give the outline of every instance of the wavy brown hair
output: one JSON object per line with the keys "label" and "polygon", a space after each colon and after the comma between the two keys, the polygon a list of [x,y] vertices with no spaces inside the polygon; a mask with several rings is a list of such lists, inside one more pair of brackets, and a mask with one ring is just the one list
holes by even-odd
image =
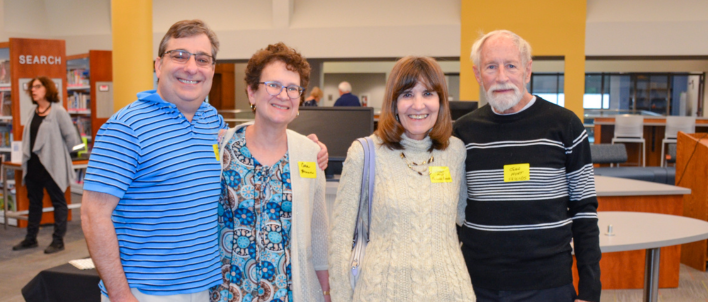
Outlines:
{"label": "wavy brown hair", "polygon": [[387,81],[385,94],[376,135],[382,139],[384,145],[393,150],[401,150],[405,148],[400,144],[401,136],[405,130],[400,122],[396,120],[396,111],[398,98],[404,91],[412,88],[419,82],[426,86],[427,90],[434,91],[438,94],[440,105],[436,122],[428,134],[432,141],[431,149],[445,150],[449,144],[449,139],[452,134],[452,122],[449,107],[447,87],[444,75],[438,63],[430,57],[407,56],[399,60],[394,66]]}
{"label": "wavy brown hair", "polygon": [[59,102],[59,93],[54,82],[50,78],[43,76],[34,78],[28,82],[27,87],[26,93],[30,96],[33,104],[37,104],[32,98],[32,85],[34,84],[35,80],[40,82],[44,86],[46,90],[45,98],[51,103],[55,103]]}
{"label": "wavy brown hair", "polygon": [[311,68],[306,59],[297,51],[281,42],[269,45],[266,48],[258,50],[248,61],[245,73],[246,73],[245,79],[246,85],[252,89],[252,91],[257,91],[261,80],[261,75],[264,68],[269,64],[275,61],[280,61],[286,64],[286,69],[298,73],[300,77],[300,86],[307,87],[309,80]]}

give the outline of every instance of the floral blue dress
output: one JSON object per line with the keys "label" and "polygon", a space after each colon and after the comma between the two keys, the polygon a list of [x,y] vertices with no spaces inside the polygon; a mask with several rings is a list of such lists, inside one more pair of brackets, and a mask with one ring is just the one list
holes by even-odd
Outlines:
{"label": "floral blue dress", "polygon": [[223,282],[210,291],[211,301],[253,301],[292,302],[291,256],[290,251],[290,236],[292,209],[292,194],[288,153],[271,167],[261,165],[251,154],[245,143],[245,127],[238,130],[224,147],[222,158],[223,171],[221,181],[221,193],[218,210],[219,240]]}

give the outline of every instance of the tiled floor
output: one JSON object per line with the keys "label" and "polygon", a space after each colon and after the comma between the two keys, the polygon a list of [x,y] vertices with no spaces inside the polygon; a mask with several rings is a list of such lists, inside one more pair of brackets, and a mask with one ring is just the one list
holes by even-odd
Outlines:
{"label": "tiled floor", "polygon": [[[19,302],[24,301],[20,292],[21,288],[31,280],[39,271],[66,263],[70,260],[83,258],[89,255],[81,232],[79,210],[73,210],[74,220],[69,222],[67,235],[65,239],[66,250],[52,255],[43,255],[43,250],[51,241],[52,227],[45,227],[41,229],[39,239],[40,247],[28,251],[18,252],[11,251],[12,246],[22,240],[25,230],[11,227],[4,231],[0,226],[0,302]],[[701,272],[681,264],[679,287],[674,289],[659,289],[659,301],[667,302],[702,301],[708,302],[708,272]],[[604,290],[602,293],[601,302],[619,302],[642,301],[643,290]],[[77,194],[73,199],[77,204],[81,200]]]}

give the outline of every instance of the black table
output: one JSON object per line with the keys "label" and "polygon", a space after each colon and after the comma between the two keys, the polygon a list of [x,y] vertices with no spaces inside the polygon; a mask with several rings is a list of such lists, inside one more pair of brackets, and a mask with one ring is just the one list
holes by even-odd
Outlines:
{"label": "black table", "polygon": [[101,300],[98,284],[100,280],[96,269],[80,270],[68,263],[42,271],[26,285],[22,289],[22,294],[27,302],[61,302],[65,301],[70,302],[97,302]]}

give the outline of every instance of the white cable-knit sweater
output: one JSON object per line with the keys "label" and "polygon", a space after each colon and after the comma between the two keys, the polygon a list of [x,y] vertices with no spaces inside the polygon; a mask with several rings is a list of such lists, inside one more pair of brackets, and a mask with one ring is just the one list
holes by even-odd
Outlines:
{"label": "white cable-knit sweater", "polygon": [[[351,248],[360,191],[364,152],[358,141],[353,143],[345,160],[335,203],[329,247],[330,282],[332,301],[474,301],[475,297],[469,275],[461,252],[455,225],[463,221],[466,202],[466,183],[464,177],[465,148],[459,139],[452,137],[449,146],[445,151],[433,150],[434,161],[429,166],[448,166],[452,177],[452,183],[432,183],[427,171],[422,176],[408,168],[405,160],[400,157],[401,150],[391,150],[381,144],[381,140],[373,134],[376,145],[376,170],[370,239],[362,265],[362,273],[355,291],[351,289],[349,278]],[[417,141],[403,136],[401,144],[405,147],[404,152],[409,161],[419,163],[429,159],[430,137]]]}

